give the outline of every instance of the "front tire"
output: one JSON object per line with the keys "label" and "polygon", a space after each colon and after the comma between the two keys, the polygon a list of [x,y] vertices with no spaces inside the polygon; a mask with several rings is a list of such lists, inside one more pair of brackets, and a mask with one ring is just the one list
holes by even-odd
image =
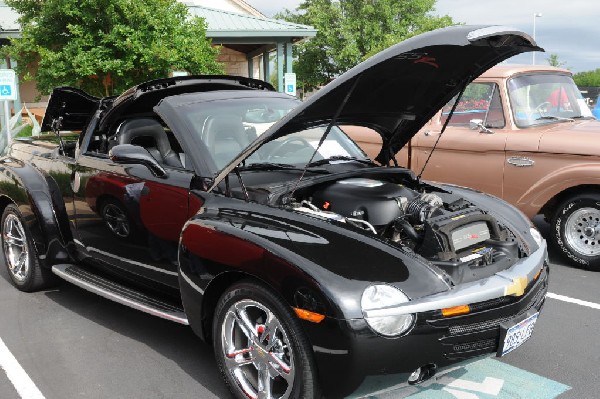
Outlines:
{"label": "front tire", "polygon": [[570,198],[560,204],[552,219],[552,225],[551,240],[555,246],[570,263],[592,270],[600,271],[600,194],[581,194]]}
{"label": "front tire", "polygon": [[26,292],[33,292],[52,285],[57,281],[50,271],[41,267],[36,253],[32,244],[30,234],[17,207],[13,204],[9,204],[3,212],[1,221],[2,243],[4,261],[13,285],[20,290]]}
{"label": "front tire", "polygon": [[311,348],[301,329],[300,324],[290,308],[279,297],[263,286],[250,281],[238,283],[228,289],[218,301],[213,322],[213,340],[215,355],[220,372],[231,392],[238,398],[282,399],[293,398],[319,398],[320,394],[316,380],[316,369],[313,361]]}

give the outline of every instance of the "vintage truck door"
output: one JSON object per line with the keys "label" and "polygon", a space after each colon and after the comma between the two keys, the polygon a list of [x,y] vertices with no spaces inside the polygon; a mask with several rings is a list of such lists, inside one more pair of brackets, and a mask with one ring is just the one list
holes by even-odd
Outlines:
{"label": "vintage truck door", "polygon": [[[423,174],[423,178],[430,180],[451,183],[475,188],[502,197],[502,181],[504,170],[504,155],[507,133],[504,103],[498,84],[493,81],[470,83],[461,99]],[[412,140],[412,168],[416,173],[420,173],[438,138],[444,122],[454,102],[454,98],[435,116],[433,120],[422,128]],[[479,129],[471,129],[469,125],[471,120],[480,119],[490,132],[483,132]]]}
{"label": "vintage truck door", "polygon": [[[154,176],[145,165],[119,165],[110,160],[107,147],[90,148],[79,157],[73,184],[77,219],[76,228],[79,245],[90,260],[135,278],[139,277],[173,287],[178,287],[177,247],[181,230],[190,216],[188,204],[189,190],[193,172],[185,168],[181,148],[171,135],[169,139],[178,160],[163,165],[168,174],[163,177]],[[147,147],[152,154],[159,145],[147,138],[156,134],[135,134],[123,139],[116,138],[113,145],[125,142]],[[140,118],[121,124],[123,132],[133,125],[135,130],[145,123],[141,130],[163,129],[158,122],[149,118]],[[163,130],[164,138],[168,134]]]}

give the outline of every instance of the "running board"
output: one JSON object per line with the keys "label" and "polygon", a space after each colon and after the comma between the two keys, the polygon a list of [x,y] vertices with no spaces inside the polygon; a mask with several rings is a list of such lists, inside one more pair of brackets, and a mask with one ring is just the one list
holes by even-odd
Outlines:
{"label": "running board", "polygon": [[69,264],[52,265],[52,272],[61,278],[88,291],[137,310],[168,320],[185,325],[189,325],[187,317],[183,309],[154,298],[133,289],[129,288],[105,278],[97,275],[75,265]]}

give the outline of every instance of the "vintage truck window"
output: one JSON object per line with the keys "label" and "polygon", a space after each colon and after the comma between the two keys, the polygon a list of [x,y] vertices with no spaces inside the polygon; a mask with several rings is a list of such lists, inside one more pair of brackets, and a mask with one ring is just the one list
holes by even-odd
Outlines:
{"label": "vintage truck window", "polygon": [[543,124],[568,121],[574,118],[591,117],[592,115],[580,92],[570,76],[565,75],[536,73],[535,75],[524,75],[513,78],[508,81],[508,90],[516,125],[523,128]]}
{"label": "vintage truck window", "polygon": [[[468,127],[471,120],[476,119],[484,120],[484,126],[491,128],[502,128],[506,125],[500,97],[498,85],[493,83],[471,83],[466,89],[462,96],[450,121],[448,126],[455,126]],[[443,107],[441,117],[441,123],[444,123],[454,104],[456,96]]]}

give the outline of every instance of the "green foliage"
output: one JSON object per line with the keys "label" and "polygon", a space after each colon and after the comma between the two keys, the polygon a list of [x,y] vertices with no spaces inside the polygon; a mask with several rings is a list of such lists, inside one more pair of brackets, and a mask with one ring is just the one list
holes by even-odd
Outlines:
{"label": "green foliage", "polygon": [[32,131],[33,127],[31,125],[27,125],[23,127],[23,129],[14,137],[29,137],[32,135]]}
{"label": "green foliage", "polygon": [[546,58],[547,61],[550,66],[561,68],[569,68],[566,63],[560,60],[558,55],[554,53],[550,53],[548,58]]}
{"label": "green foliage", "polygon": [[297,62],[294,68],[297,75],[298,87],[310,90],[326,83],[370,56],[394,44],[421,33],[454,24],[449,16],[437,17],[429,15],[435,4],[435,0],[304,0],[295,11],[286,10],[275,17],[296,23],[314,26],[318,31],[317,36],[294,47]]}
{"label": "green foliage", "polygon": [[600,68],[592,71],[586,71],[574,74],[573,78],[576,84],[581,87],[600,87]]}
{"label": "green foliage", "polygon": [[55,86],[68,85],[78,87],[94,95],[103,96],[119,93],[134,85],[147,80],[165,77],[173,70],[181,70],[193,73],[220,73],[224,70],[216,60],[218,49],[212,47],[206,36],[205,22],[200,18],[189,19],[186,6],[173,0],[6,0],[7,4],[21,14],[22,37],[14,40],[4,49],[18,61],[18,72],[27,79],[36,79],[39,92],[47,95]]}

